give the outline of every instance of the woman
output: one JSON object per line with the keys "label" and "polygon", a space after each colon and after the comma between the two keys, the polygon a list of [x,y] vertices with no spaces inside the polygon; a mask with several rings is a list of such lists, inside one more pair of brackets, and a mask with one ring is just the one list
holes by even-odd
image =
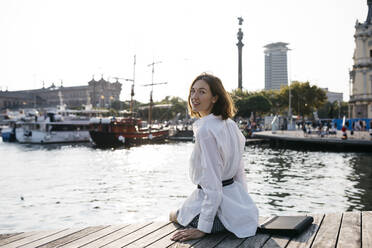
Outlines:
{"label": "woman", "polygon": [[258,222],[258,209],[248,194],[242,158],[245,144],[245,139],[234,121],[230,120],[236,111],[231,98],[224,88],[220,79],[210,74],[200,74],[193,82],[189,90],[188,105],[191,116],[201,118],[194,123],[195,146],[190,161],[190,175],[192,182],[198,186],[183,204],[177,212],[170,214],[170,220],[178,222],[182,226],[191,227],[176,232],[171,239],[177,241],[183,241],[202,237],[208,233],[214,233],[227,230],[233,233],[240,238],[247,237],[255,235]]}

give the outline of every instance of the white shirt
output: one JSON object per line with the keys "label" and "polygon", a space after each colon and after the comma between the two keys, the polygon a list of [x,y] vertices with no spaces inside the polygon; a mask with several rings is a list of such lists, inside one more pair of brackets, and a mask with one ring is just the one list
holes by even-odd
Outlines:
{"label": "white shirt", "polygon": [[[179,210],[177,222],[186,227],[196,215],[200,214],[197,228],[206,233],[210,233],[212,228],[214,219],[216,214],[227,230],[242,238],[255,235],[258,223],[258,209],[248,193],[242,157],[245,144],[245,139],[235,122],[230,119],[222,120],[221,117],[211,114],[196,121],[193,127],[195,138],[195,146],[190,159],[190,175],[192,182],[196,185],[200,185],[202,189],[195,189],[183,204]],[[232,178],[235,180],[233,184],[222,187],[222,181]]]}

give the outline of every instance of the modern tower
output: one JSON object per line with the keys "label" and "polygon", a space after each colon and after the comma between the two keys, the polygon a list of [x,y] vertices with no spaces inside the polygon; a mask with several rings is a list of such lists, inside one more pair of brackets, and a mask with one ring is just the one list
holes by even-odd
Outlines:
{"label": "modern tower", "polygon": [[355,48],[353,57],[354,63],[352,70],[350,72],[350,85],[349,116],[351,118],[372,118],[372,0],[367,0],[368,10],[367,20],[361,24],[357,19],[355,27]]}
{"label": "modern tower", "polygon": [[287,56],[287,51],[289,50],[287,46],[289,43],[278,42],[276,43],[272,43],[264,46],[265,50],[264,52],[265,56],[265,90],[279,90],[281,86],[287,86],[288,84]]}

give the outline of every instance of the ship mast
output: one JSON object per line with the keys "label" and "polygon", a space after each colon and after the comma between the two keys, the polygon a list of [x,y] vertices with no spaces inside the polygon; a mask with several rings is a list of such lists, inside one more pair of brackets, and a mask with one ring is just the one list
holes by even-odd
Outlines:
{"label": "ship mast", "polygon": [[131,116],[133,119],[133,109],[134,93],[135,77],[135,73],[136,59],[136,55],[134,55],[133,71],[133,78],[131,88],[131,95],[130,108]]}
{"label": "ship mast", "polygon": [[153,97],[152,99],[153,91],[153,86],[156,85],[167,84],[167,82],[158,83],[154,83],[154,70],[155,64],[163,63],[160,61],[156,62],[154,62],[148,65],[152,67],[152,79],[151,84],[146,84],[142,86],[151,86],[150,97],[149,107],[148,118],[149,131],[151,134],[152,118],[152,113]]}
{"label": "ship mast", "polygon": [[133,118],[134,98],[134,93],[135,77],[135,73],[136,59],[136,55],[134,55],[133,72],[133,78],[131,79],[117,77],[113,77],[114,79],[119,80],[119,79],[132,82],[131,89],[131,93],[130,108],[130,112],[131,118]]}

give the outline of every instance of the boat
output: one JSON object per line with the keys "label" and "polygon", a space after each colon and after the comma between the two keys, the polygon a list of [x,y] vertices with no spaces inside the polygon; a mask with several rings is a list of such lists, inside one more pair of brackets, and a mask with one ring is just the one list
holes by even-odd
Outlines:
{"label": "boat", "polygon": [[1,128],[1,133],[2,141],[5,142],[14,142],[16,141],[15,130],[15,121],[8,121],[8,125],[3,125]]}
{"label": "boat", "polygon": [[178,141],[194,141],[194,134],[191,125],[185,125],[179,126],[175,125],[170,131],[170,135],[169,139],[171,140]]}
{"label": "boat", "polygon": [[12,112],[7,110],[2,114],[0,114],[0,128],[2,140],[4,142],[16,142],[15,130],[16,126],[16,122],[24,115],[23,111],[18,111]]}
{"label": "boat", "polygon": [[140,118],[127,117],[119,118],[112,117],[108,118],[92,118],[89,125],[89,130],[90,136],[92,140],[96,145],[101,147],[114,146],[129,146],[150,143],[162,141],[168,137],[169,133],[169,129],[162,126],[147,128],[143,128],[143,123]]}
{"label": "boat", "polygon": [[107,110],[95,110],[90,108],[90,105],[87,105],[84,110],[74,110],[66,109],[63,104],[56,109],[51,109],[47,111],[45,115],[40,115],[37,113],[30,113],[15,123],[15,138],[19,143],[32,144],[70,143],[90,142],[89,126],[90,120],[93,116],[102,116],[102,114],[107,113]]}
{"label": "boat", "polygon": [[[135,113],[133,111],[133,104],[135,77],[135,73],[136,57],[134,57],[133,77],[132,79],[116,78],[118,81],[119,79],[132,82],[131,89],[131,98],[130,111],[128,112],[129,116],[117,118],[113,117],[107,118],[92,118],[89,127],[89,132],[92,140],[96,145],[100,147],[127,146],[143,144],[163,141],[169,137],[169,128],[161,125],[156,126],[152,125],[152,119],[151,115],[153,103],[152,97],[153,85],[164,84],[166,83],[160,83],[154,84],[153,79],[151,83],[142,86],[151,86],[149,110],[148,124],[145,128],[145,122],[138,118],[134,117]],[[148,66],[152,66],[152,80],[154,73],[154,65],[161,62],[154,62]]]}
{"label": "boat", "polygon": [[16,140],[20,143],[29,144],[40,144],[63,143],[67,143],[90,142],[90,137],[88,128],[89,124],[89,119],[83,120],[70,119],[66,119],[62,118],[62,116],[55,113],[47,113],[46,117],[37,116],[33,118],[27,118],[16,122],[15,133]]}

